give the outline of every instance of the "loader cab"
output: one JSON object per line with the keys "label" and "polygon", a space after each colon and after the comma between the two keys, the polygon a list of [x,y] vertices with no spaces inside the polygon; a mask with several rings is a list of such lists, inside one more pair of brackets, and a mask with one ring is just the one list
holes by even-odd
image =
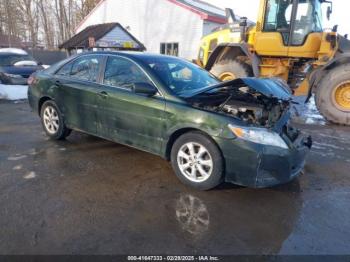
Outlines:
{"label": "loader cab", "polygon": [[320,47],[322,39],[323,26],[322,9],[321,4],[326,1],[320,0],[266,0],[261,3],[259,19],[260,28],[257,28],[257,32],[255,38],[255,48],[258,54],[263,56],[267,55],[278,56],[315,58]]}

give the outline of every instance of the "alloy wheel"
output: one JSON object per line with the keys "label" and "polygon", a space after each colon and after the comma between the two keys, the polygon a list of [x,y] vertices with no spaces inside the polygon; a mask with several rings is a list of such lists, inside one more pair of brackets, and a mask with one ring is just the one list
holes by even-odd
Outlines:
{"label": "alloy wheel", "polygon": [[59,119],[58,114],[55,108],[51,106],[47,106],[44,111],[43,116],[43,120],[46,130],[51,134],[56,134],[59,128]]}
{"label": "alloy wheel", "polygon": [[213,170],[213,160],[208,150],[202,145],[198,143],[188,142],[182,146],[178,152],[177,156],[177,160],[178,166],[182,174],[188,179],[194,182],[202,182],[206,180],[210,177]]}

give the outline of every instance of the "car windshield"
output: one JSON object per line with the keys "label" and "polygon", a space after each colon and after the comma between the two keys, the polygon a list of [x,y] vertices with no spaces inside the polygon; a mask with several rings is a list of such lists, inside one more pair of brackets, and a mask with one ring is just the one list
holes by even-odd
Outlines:
{"label": "car windshield", "polygon": [[203,88],[207,86],[215,84],[220,82],[217,78],[198,66],[192,63],[182,60],[178,58],[166,57],[151,57],[143,59],[144,61],[166,86],[170,88],[176,95],[180,96],[188,94]]}
{"label": "car windshield", "polygon": [[13,54],[0,54],[0,66],[12,66],[16,63],[20,61],[34,61],[33,57],[29,56],[31,55]]}

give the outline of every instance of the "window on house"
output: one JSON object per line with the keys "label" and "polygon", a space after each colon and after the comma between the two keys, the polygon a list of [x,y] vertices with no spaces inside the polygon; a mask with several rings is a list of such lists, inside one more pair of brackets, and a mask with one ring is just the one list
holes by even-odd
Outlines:
{"label": "window on house", "polygon": [[179,52],[179,43],[161,43],[160,46],[160,53],[162,54],[174,56],[178,56]]}

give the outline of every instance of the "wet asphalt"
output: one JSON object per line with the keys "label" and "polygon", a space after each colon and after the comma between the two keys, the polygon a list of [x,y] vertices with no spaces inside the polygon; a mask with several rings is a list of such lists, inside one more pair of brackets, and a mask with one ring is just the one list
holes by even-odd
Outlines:
{"label": "wet asphalt", "polygon": [[31,113],[27,102],[0,102],[0,254],[201,254],[350,254],[350,128],[325,124],[321,118],[312,114],[310,118],[297,118],[297,124],[304,132],[313,135],[314,146],[308,157],[304,172],[299,178],[288,184],[268,189],[251,189],[225,184],[211,191],[201,192],[185,186],[177,180],[169,163],[156,156],[104,140],[80,133],[74,132],[64,141],[57,142],[48,140],[44,134],[37,115]]}

